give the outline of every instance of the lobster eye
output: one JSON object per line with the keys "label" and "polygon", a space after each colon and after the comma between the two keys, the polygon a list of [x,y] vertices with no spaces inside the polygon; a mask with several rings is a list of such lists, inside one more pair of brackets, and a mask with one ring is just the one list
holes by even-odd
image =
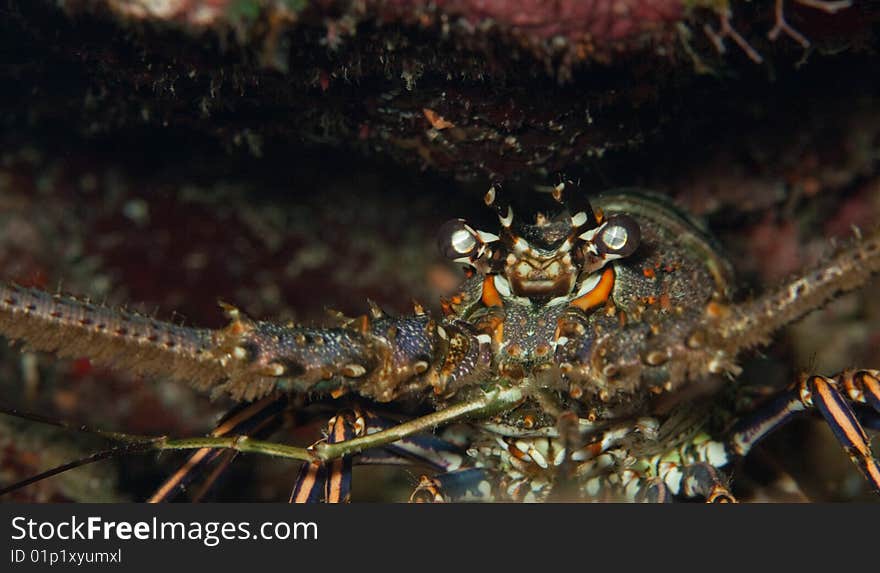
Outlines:
{"label": "lobster eye", "polygon": [[450,259],[454,260],[462,258],[470,258],[475,255],[480,242],[477,237],[475,232],[461,219],[453,219],[442,225],[438,232],[438,247],[442,255]]}
{"label": "lobster eye", "polygon": [[618,215],[608,219],[596,240],[596,246],[600,252],[621,257],[626,257],[632,254],[639,245],[641,237],[640,228],[634,219],[625,215]]}

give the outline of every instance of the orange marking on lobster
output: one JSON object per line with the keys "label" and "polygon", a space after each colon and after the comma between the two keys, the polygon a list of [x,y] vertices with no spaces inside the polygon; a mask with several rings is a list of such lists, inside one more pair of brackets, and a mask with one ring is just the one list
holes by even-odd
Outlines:
{"label": "orange marking on lobster", "polygon": [[870,374],[865,373],[862,377],[862,383],[864,387],[865,391],[872,395],[880,397],[880,382],[877,378]]}
{"label": "orange marking on lobster", "polygon": [[310,491],[317,486],[317,482],[320,474],[321,464],[317,462],[311,462],[308,467],[306,475],[301,482],[301,487],[298,491],[294,491],[290,499],[290,503],[308,503]]}
{"label": "orange marking on lobster", "polygon": [[880,465],[874,459],[868,459],[866,467],[866,472],[871,478],[874,483],[880,483]]}
{"label": "orange marking on lobster", "polygon": [[867,442],[867,437],[862,430],[851,423],[849,418],[841,408],[835,399],[833,386],[823,379],[818,377],[814,377],[812,386],[814,391],[821,396],[831,415],[852,445],[859,453],[863,457],[871,457],[871,452]]}
{"label": "orange marking on lobster", "polygon": [[507,446],[508,451],[511,456],[519,460],[523,460],[526,458],[526,454],[518,449],[514,444],[508,443]]}
{"label": "orange marking on lobster", "polygon": [[483,304],[488,307],[499,306],[503,306],[500,294],[498,292],[494,284],[494,277],[491,275],[485,277],[483,282],[482,299]]}
{"label": "orange marking on lobster", "polygon": [[[325,486],[325,499],[327,503],[343,503],[348,500],[343,496],[343,479],[345,471],[343,459],[338,459],[331,462],[329,466],[328,479]],[[340,415],[333,419],[331,431],[332,439],[331,443],[340,443],[346,441],[348,437],[348,430],[345,418]]]}
{"label": "orange marking on lobster", "polygon": [[478,330],[490,336],[496,344],[500,344],[503,342],[504,322],[502,317],[495,315],[490,315],[481,319],[477,326]]}
{"label": "orange marking on lobster", "polygon": [[599,282],[593,290],[577,299],[571,302],[571,304],[585,311],[595,307],[607,301],[610,295],[614,285],[615,277],[613,269],[609,268],[604,271]]}

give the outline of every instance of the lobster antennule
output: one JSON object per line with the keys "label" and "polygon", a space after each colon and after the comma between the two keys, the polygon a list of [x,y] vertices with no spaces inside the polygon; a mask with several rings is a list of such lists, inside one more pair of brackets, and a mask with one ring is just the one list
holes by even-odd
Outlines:
{"label": "lobster antennule", "polygon": [[599,222],[586,195],[582,193],[570,192],[571,182],[561,182],[553,188],[551,193],[553,198],[561,205],[568,210],[572,229],[571,237],[578,235],[584,231],[598,226]]}
{"label": "lobster antennule", "polygon": [[500,183],[494,182],[484,196],[484,203],[495,211],[498,216],[501,225],[503,229],[510,231],[514,223],[515,218],[513,208],[509,201],[502,192]]}

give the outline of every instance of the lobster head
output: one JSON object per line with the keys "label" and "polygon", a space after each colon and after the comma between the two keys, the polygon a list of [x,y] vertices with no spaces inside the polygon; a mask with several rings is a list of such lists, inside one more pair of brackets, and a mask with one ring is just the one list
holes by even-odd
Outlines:
{"label": "lobster head", "polygon": [[512,207],[503,199],[498,184],[492,185],[483,198],[486,205],[495,209],[501,226],[499,234],[474,229],[464,219],[454,219],[445,223],[439,231],[438,245],[442,254],[452,260],[493,279],[492,283],[501,297],[519,297],[542,300],[573,296],[594,282],[598,273],[608,262],[631,255],[639,246],[641,235],[638,223],[628,215],[616,215],[605,219],[601,212],[595,213],[583,195],[572,196],[567,191],[571,184],[561,183],[554,187],[552,197],[565,209],[552,219],[538,213],[533,224],[522,222],[515,217]]}

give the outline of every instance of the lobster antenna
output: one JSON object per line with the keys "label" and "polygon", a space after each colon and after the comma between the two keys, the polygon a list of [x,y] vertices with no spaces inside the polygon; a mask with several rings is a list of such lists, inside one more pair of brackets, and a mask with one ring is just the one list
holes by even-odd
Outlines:
{"label": "lobster antenna", "polygon": [[728,308],[718,308],[710,318],[711,330],[714,344],[733,352],[765,344],[773,332],[826,304],[841,294],[860,287],[876,274],[880,273],[880,226],[864,237],[858,232],[851,244],[851,248],[841,250],[825,264],[799,275],[757,299]]}
{"label": "lobster antenna", "polygon": [[[148,436],[98,430],[79,425],[72,425],[59,420],[36,414],[0,406],[0,413],[21,419],[57,427],[71,431],[77,431],[94,435],[121,443],[119,445],[55,467],[0,489],[0,496],[72,469],[106,459],[140,452],[162,450],[158,445],[163,437]],[[270,430],[287,403],[287,396],[270,395],[256,402],[235,408],[224,416],[212,435],[217,438],[233,434],[258,435]],[[215,469],[201,491],[200,497],[205,494],[222,471]],[[224,450],[222,445],[218,448],[201,448],[196,452],[220,452]],[[166,484],[181,476],[188,477],[185,471],[178,471]],[[229,464],[221,462],[221,466],[225,469]],[[224,451],[238,453],[233,448]],[[168,449],[177,449],[173,445]]]}
{"label": "lobster antenna", "polygon": [[0,488],[0,496],[13,492],[43,480],[75,468],[94,463],[108,458],[121,457],[130,453],[154,449],[153,442],[154,438],[143,436],[110,432],[89,428],[83,425],[71,425],[60,420],[3,406],[0,406],[0,414],[67,430],[90,434],[110,440],[121,442],[121,444],[52,468],[4,487]]}
{"label": "lobster antenna", "polygon": [[0,489],[0,496],[13,492],[43,480],[75,468],[90,464],[107,459],[143,451],[148,451],[153,449],[153,444],[150,442],[133,442],[97,452],[88,456],[55,467]]}
{"label": "lobster antenna", "polygon": [[53,426],[67,430],[90,434],[118,442],[133,443],[138,443],[157,439],[155,437],[107,431],[91,428],[84,425],[72,425],[57,419],[0,405],[0,414],[6,415],[17,418],[46,425]]}

